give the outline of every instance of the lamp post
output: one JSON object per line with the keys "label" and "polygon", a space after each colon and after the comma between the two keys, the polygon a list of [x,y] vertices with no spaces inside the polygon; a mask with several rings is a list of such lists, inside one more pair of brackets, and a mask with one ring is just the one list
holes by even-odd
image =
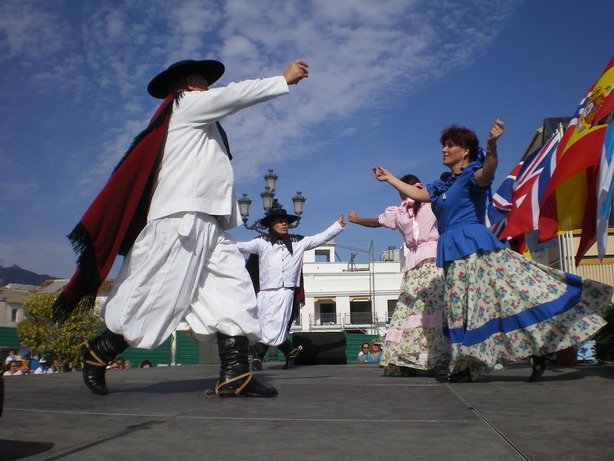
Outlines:
{"label": "lamp post", "polygon": [[[264,176],[265,184],[265,190],[260,194],[265,215],[267,215],[273,210],[282,208],[282,206],[275,197],[275,187],[278,176],[273,173],[273,170],[268,170],[268,173]],[[260,219],[256,220],[251,226],[247,224],[251,204],[252,200],[244,193],[238,201],[240,212],[244,226],[248,229],[263,233],[269,228],[262,225]],[[294,212],[299,218],[287,227],[294,228],[298,227],[303,212],[306,199],[299,191],[292,199],[294,208]]]}

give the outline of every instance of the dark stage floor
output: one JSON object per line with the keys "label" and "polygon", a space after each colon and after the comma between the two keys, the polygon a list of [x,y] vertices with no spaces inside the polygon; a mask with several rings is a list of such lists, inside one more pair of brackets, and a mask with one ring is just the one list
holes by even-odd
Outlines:
{"label": "dark stage floor", "polygon": [[174,460],[414,460],[611,460],[614,455],[614,365],[563,367],[550,366],[540,382],[526,383],[530,370],[527,362],[517,363],[491,374],[484,382],[449,384],[430,377],[387,377],[377,365],[365,364],[299,366],[283,371],[279,362],[269,362],[257,376],[279,388],[279,398],[263,399],[206,397],[204,390],[215,385],[217,365],[205,365],[108,371],[109,396],[92,395],[82,384],[80,373],[6,377],[4,413],[0,421],[0,460]]}

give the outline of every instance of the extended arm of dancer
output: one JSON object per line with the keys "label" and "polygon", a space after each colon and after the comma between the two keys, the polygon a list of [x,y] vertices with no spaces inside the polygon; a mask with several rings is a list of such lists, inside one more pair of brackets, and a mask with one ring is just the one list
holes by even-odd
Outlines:
{"label": "extended arm of dancer", "polygon": [[353,209],[352,211],[349,212],[348,217],[349,222],[361,225],[367,227],[371,227],[373,228],[382,227],[377,218],[360,218]]}
{"label": "extended arm of dancer", "polygon": [[380,166],[372,167],[375,177],[378,181],[387,182],[399,191],[415,201],[426,202],[431,202],[430,196],[427,189],[422,189],[413,185],[410,185],[397,178],[387,170]]}
{"label": "extended arm of dancer", "polygon": [[475,172],[475,180],[477,185],[484,187],[490,185],[493,179],[498,165],[497,146],[497,141],[504,131],[504,123],[498,119],[497,119],[490,131],[487,140],[486,155],[483,168]]}

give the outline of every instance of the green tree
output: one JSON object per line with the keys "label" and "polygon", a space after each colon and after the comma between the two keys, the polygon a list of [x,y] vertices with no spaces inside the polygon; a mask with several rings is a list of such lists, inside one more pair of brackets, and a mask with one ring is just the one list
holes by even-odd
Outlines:
{"label": "green tree", "polygon": [[104,329],[104,324],[97,311],[91,308],[82,300],[69,318],[64,322],[60,324],[52,321],[52,306],[57,296],[56,294],[38,293],[24,303],[25,318],[17,325],[17,335],[24,340],[31,350],[41,353],[49,360],[57,360],[61,363],[67,362],[73,366],[79,366],[79,352],[81,343]]}

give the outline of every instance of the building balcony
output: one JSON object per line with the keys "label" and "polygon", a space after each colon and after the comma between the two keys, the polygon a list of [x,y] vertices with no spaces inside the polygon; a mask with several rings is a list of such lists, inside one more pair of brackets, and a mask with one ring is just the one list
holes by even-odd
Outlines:
{"label": "building balcony", "polygon": [[310,330],[338,330],[342,329],[341,314],[329,313],[323,313],[319,314],[309,314],[309,326]]}
{"label": "building balcony", "polygon": [[[360,330],[372,328],[379,324],[377,318],[373,321],[372,313],[368,312],[354,312],[341,314],[335,313],[309,314],[309,324],[307,330],[295,322],[292,326],[292,331],[327,331]],[[391,319],[387,318],[386,326]],[[385,327],[385,325],[380,326]]]}

